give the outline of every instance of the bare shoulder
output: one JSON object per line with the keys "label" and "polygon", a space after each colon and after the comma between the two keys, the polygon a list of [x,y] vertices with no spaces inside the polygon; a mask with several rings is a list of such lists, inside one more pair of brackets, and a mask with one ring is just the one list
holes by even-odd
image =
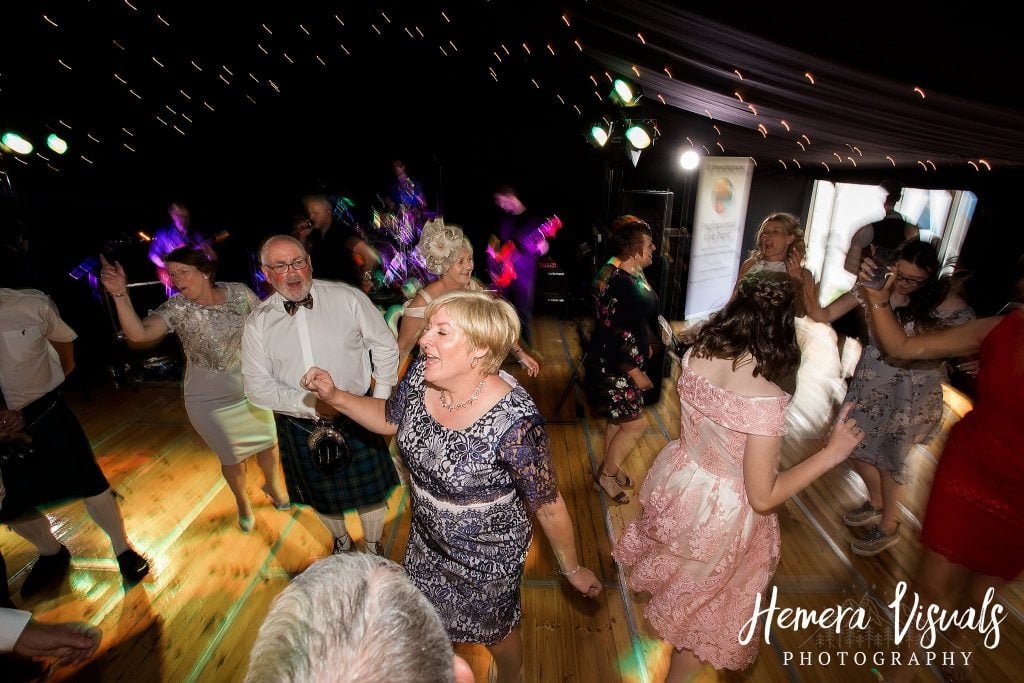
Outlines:
{"label": "bare shoulder", "polygon": [[748,397],[781,397],[787,395],[776,384],[761,376],[753,376],[754,364],[752,359],[741,360],[737,366],[733,368],[733,360],[717,358],[709,359],[704,358],[698,359],[691,358],[689,364],[692,371],[701,376],[717,387],[735,394]]}

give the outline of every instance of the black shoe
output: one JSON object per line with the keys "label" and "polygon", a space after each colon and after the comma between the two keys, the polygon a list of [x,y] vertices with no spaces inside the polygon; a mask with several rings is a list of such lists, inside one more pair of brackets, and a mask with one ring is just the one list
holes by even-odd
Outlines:
{"label": "black shoe", "polygon": [[21,589],[21,596],[28,597],[38,593],[45,589],[54,585],[65,577],[69,570],[71,557],[69,550],[62,544],[60,550],[57,554],[46,556],[39,556],[34,566],[23,583]]}
{"label": "black shoe", "polygon": [[148,574],[150,568],[147,560],[140,555],[131,548],[118,555],[117,560],[120,572],[125,582],[131,584],[136,583]]}

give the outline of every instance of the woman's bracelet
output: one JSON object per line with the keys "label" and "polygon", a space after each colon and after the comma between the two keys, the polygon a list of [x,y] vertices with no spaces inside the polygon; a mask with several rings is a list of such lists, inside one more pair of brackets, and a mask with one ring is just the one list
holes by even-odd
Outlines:
{"label": "woman's bracelet", "polygon": [[127,290],[124,291],[120,293],[116,293],[110,292],[111,296],[116,297],[122,297],[127,296],[128,293]]}
{"label": "woman's bracelet", "polygon": [[872,308],[876,309],[889,308],[890,304],[889,300],[884,302],[872,303]]}
{"label": "woman's bracelet", "polygon": [[564,576],[568,578],[574,575],[579,572],[582,567],[583,566],[578,563],[576,567],[572,571],[566,572],[559,572]]}

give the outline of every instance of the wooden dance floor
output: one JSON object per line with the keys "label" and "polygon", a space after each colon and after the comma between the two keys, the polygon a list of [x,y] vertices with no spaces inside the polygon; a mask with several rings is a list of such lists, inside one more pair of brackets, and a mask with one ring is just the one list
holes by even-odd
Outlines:
{"label": "wooden dance floor", "polygon": [[[45,620],[82,620],[103,629],[103,642],[96,657],[76,669],[57,669],[54,679],[113,681],[239,681],[244,675],[252,642],[272,600],[298,572],[330,551],[330,535],[308,508],[277,512],[260,490],[259,469],[250,466],[249,491],[255,503],[256,527],[248,536],[238,530],[235,506],[215,459],[189,425],[177,385],[115,389],[107,386],[68,396],[110,481],[120,497],[130,539],[151,562],[152,574],[126,593],[105,535],[92,523],[80,501],[48,510],[54,531],[73,555],[70,576],[53,592],[22,601],[17,592],[35,557],[34,549],[3,526],[0,535],[15,603]],[[537,530],[526,568],[521,629],[526,648],[526,682],[661,682],[670,654],[643,618],[644,597],[625,588],[623,572],[610,558],[610,548],[625,524],[638,513],[638,501],[618,507],[592,489],[592,475],[603,449],[604,422],[591,414],[577,385],[556,415],[555,406],[581,354],[576,323],[543,317],[536,322],[543,370],[535,380],[514,369],[546,415],[562,492],[574,521],[582,561],[602,578],[606,591],[595,601],[580,597],[559,575],[543,533]],[[771,644],[761,644],[758,661],[743,674],[719,675],[705,668],[698,681],[874,682],[873,654],[893,652],[891,603],[897,581],[914,579],[922,553],[917,537],[931,479],[944,435],[914,452],[915,476],[903,516],[904,542],[874,558],[857,557],[848,548],[853,535],[841,522],[841,512],[863,500],[861,485],[848,464],[841,465],[779,509],[783,556],[775,579],[781,607],[823,608],[862,605],[872,617],[869,631],[774,630]],[[793,464],[818,446],[812,434],[828,420],[844,389],[831,328],[810,324],[801,330],[805,358],[793,412],[794,429],[785,446],[784,464]],[[1016,583],[998,595],[1008,611],[997,649],[974,648],[975,681],[1011,681],[1024,672],[1024,594]],[[648,428],[626,467],[637,479],[679,428],[674,372],[665,379],[661,403],[647,412]],[[384,540],[388,556],[401,561],[409,528],[408,495],[403,488],[393,494]],[[491,658],[482,646],[458,646],[482,682]],[[957,419],[958,402],[948,400],[945,430]],[[936,668],[919,672],[918,681],[938,680]],[[854,653],[865,653],[867,664],[855,665]]]}

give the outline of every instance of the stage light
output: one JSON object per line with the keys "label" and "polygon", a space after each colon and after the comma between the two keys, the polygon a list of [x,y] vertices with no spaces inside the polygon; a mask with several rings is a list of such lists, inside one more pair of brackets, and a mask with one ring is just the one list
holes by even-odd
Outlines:
{"label": "stage light", "polygon": [[606,129],[606,127],[599,124],[595,124],[590,131],[592,141],[599,147],[604,147],[609,140],[610,128]]}
{"label": "stage light", "polygon": [[4,149],[18,154],[25,155],[31,154],[34,148],[30,142],[14,132],[5,132],[0,140]]}
{"label": "stage light", "polygon": [[67,151],[68,147],[67,142],[55,134],[51,133],[47,138],[47,146],[56,153],[62,155]]}
{"label": "stage light", "polygon": [[680,165],[683,169],[689,171],[693,170],[698,166],[700,157],[694,150],[688,150],[681,155],[679,159]]}
{"label": "stage light", "polygon": [[625,137],[635,149],[640,150],[645,149],[653,143],[654,136],[646,124],[638,123],[634,123],[629,126],[625,132]]}
{"label": "stage light", "polygon": [[637,105],[642,95],[639,88],[621,79],[616,79],[613,83],[613,91],[610,96],[612,100],[621,105],[628,107]]}

